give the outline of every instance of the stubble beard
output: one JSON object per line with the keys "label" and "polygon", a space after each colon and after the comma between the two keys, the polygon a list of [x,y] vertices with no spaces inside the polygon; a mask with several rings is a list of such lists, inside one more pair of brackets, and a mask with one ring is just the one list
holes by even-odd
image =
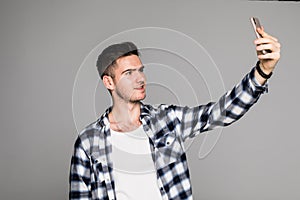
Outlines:
{"label": "stubble beard", "polygon": [[116,95],[117,95],[119,99],[123,100],[125,102],[130,103],[134,103],[132,104],[138,103],[146,98],[146,90],[144,96],[142,97],[134,97],[135,95],[134,96],[134,91],[131,91],[131,93],[129,96],[127,92],[119,90],[120,89],[116,89]]}

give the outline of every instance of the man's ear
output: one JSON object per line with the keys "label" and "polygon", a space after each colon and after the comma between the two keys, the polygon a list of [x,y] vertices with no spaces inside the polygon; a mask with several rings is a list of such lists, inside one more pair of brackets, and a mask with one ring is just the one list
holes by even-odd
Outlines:
{"label": "man's ear", "polygon": [[102,80],[104,85],[107,89],[112,90],[114,89],[114,82],[111,76],[104,75]]}

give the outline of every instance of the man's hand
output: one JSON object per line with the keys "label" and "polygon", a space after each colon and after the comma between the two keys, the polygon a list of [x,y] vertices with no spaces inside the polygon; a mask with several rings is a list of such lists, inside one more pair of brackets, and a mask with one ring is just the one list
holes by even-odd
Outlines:
{"label": "man's hand", "polygon": [[[263,28],[257,28],[257,32],[263,37],[255,40],[254,42],[256,45],[257,56],[260,61],[260,67],[262,71],[266,74],[270,74],[274,69],[276,65],[280,58],[280,49],[281,45],[278,41],[278,39],[266,33]],[[255,75],[258,81],[262,84],[266,81],[263,77],[261,77],[256,71]],[[262,54],[262,50],[265,50],[269,53],[263,54]]]}

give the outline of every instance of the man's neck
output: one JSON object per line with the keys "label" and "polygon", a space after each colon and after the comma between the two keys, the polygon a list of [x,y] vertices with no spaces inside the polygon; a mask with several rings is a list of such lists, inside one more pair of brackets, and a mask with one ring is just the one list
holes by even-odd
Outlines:
{"label": "man's neck", "polygon": [[124,102],[120,103],[120,101],[118,104],[114,103],[112,109],[113,110],[109,113],[109,117],[110,125],[111,129],[121,132],[128,132],[134,130],[140,126],[141,124],[140,119],[139,121],[140,115],[140,107],[141,103],[139,102]]}

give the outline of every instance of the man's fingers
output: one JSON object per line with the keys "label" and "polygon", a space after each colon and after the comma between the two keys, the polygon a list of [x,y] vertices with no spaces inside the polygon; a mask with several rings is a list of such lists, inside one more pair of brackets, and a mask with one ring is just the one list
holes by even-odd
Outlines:
{"label": "man's fingers", "polygon": [[275,41],[269,38],[259,38],[254,41],[255,43],[255,44],[259,45],[260,44],[274,43],[273,42]]}
{"label": "man's fingers", "polygon": [[257,45],[255,46],[260,46],[269,44],[275,47],[272,48],[279,49],[281,48],[281,44],[279,42],[272,40],[274,39],[266,38],[261,38],[257,39],[253,42]]}
{"label": "man's fingers", "polygon": [[256,46],[256,50],[259,51],[265,50],[269,50],[273,51],[274,49],[272,44],[264,44]]}
{"label": "man's fingers", "polygon": [[262,43],[264,44],[257,45],[256,48],[257,51],[266,50],[271,50],[272,52],[279,51],[280,51],[280,43]]}
{"label": "man's fingers", "polygon": [[258,59],[263,60],[270,60],[270,59],[274,60],[275,58],[277,61],[280,57],[280,53],[278,52],[274,52],[270,53],[264,54],[259,54],[257,55]]}
{"label": "man's fingers", "polygon": [[261,28],[257,28],[257,32],[264,38],[269,38],[277,42],[278,40],[278,39],[272,36],[265,32],[263,27]]}

